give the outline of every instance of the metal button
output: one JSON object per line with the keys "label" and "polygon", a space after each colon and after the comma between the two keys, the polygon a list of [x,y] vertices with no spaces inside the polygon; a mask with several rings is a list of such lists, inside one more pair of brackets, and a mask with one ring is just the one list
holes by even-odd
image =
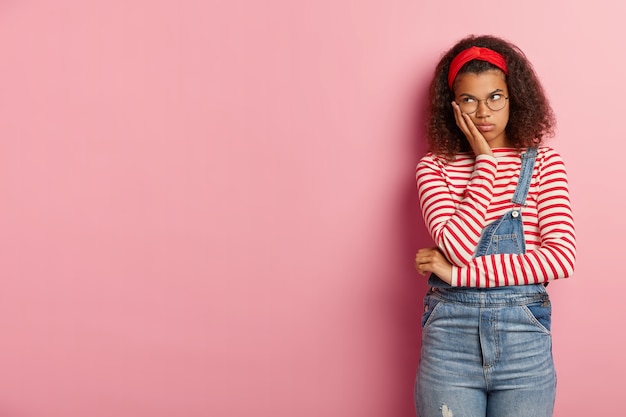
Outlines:
{"label": "metal button", "polygon": [[512,213],[512,217],[517,218],[519,216],[519,212],[517,211],[513,211]]}

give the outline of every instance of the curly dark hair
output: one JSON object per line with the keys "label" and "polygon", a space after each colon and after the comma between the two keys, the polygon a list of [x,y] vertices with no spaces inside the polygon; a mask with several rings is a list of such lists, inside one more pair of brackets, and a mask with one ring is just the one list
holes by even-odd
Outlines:
{"label": "curly dark hair", "polygon": [[[516,46],[505,40],[492,36],[480,36],[470,35],[460,41],[444,54],[436,68],[429,92],[430,104],[427,125],[427,134],[429,150],[438,155],[450,157],[457,153],[471,150],[469,143],[456,123],[451,104],[454,99],[454,92],[448,87],[448,73],[451,61],[460,52],[473,46],[489,48],[501,54],[507,63],[508,73],[506,80],[508,86],[510,107],[506,135],[512,146],[520,149],[539,145],[543,139],[553,135],[556,122],[554,115],[544,91],[532,66],[522,51]],[[475,60],[466,63],[458,73],[479,73],[499,68],[485,61]]]}

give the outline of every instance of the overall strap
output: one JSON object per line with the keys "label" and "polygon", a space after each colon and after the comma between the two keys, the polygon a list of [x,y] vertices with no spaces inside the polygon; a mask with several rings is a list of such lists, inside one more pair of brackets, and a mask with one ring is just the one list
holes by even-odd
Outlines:
{"label": "overall strap", "polygon": [[522,161],[519,180],[514,194],[512,200],[514,204],[522,206],[525,205],[526,199],[529,189],[532,177],[533,170],[537,155],[537,147],[529,147],[526,152],[522,153],[521,156]]}

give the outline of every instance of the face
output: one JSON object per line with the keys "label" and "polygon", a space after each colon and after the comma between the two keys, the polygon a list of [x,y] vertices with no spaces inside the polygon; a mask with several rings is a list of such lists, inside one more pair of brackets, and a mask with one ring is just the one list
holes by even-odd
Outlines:
{"label": "face", "polygon": [[[455,100],[462,108],[466,106],[471,108],[473,103],[478,105],[476,111],[470,114],[471,119],[488,143],[491,148],[506,147],[510,145],[507,139],[505,129],[509,119],[509,109],[508,90],[504,73],[499,70],[490,70],[479,74],[471,73],[458,74],[454,83]],[[489,106],[496,108],[503,106],[500,110],[492,110]],[[490,103],[488,107],[488,98]]]}

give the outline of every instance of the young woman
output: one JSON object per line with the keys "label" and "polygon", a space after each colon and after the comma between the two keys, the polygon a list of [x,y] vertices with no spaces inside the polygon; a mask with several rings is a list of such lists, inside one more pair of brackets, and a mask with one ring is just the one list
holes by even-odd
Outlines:
{"label": "young woman", "polygon": [[417,165],[416,178],[423,218],[436,246],[419,250],[415,257],[415,269],[428,277],[430,289],[424,300],[421,358],[415,387],[416,409],[420,417],[537,417],[552,416],[555,396],[556,378],[551,349],[550,319],[551,307],[546,287],[549,281],[572,276],[575,260],[575,237],[566,173],[562,159],[556,151],[542,144],[543,139],[553,134],[554,117],[543,89],[530,63],[518,48],[505,40],[489,36],[470,36],[460,41],[447,52],[438,64],[430,89],[430,110],[428,124],[429,153]]}

